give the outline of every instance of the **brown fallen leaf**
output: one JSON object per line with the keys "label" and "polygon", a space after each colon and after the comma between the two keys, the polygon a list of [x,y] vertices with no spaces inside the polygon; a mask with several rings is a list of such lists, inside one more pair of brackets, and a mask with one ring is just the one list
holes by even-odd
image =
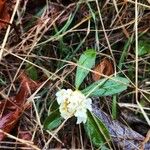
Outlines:
{"label": "brown fallen leaf", "polygon": [[[22,72],[20,76],[19,75],[20,89],[17,95],[16,93],[16,96],[12,97],[11,97],[7,100],[3,100],[0,104],[0,129],[4,131],[5,132],[9,133],[15,126],[15,125],[24,111],[27,107],[26,105],[25,107],[25,103],[28,96],[31,95],[31,92],[36,90],[39,86],[40,84],[37,83],[28,78],[28,76],[24,73]],[[0,132],[0,141],[4,139],[5,137],[4,133]]]}
{"label": "brown fallen leaf", "polygon": [[[9,133],[14,127],[14,126],[17,122],[20,117],[22,110],[18,109],[14,110],[16,111],[11,111],[7,113],[1,117],[0,118],[0,129],[1,129],[6,132]],[[3,140],[5,136],[3,132],[2,134],[0,131],[0,141],[2,141]]]}
{"label": "brown fallen leaf", "polygon": [[10,21],[10,15],[8,11],[7,5],[6,4],[6,0],[0,0],[0,31],[1,29],[6,27],[8,22]]}
{"label": "brown fallen leaf", "polygon": [[97,81],[104,76],[101,75],[105,75],[109,76],[114,73],[113,65],[111,61],[106,58],[103,58],[105,59],[101,59],[103,60],[92,70],[99,73],[92,73],[92,79],[95,81]]}

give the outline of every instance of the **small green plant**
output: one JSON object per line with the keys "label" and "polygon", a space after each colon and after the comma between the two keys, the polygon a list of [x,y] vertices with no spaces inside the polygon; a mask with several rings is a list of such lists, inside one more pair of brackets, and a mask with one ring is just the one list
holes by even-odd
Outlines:
{"label": "small green plant", "polygon": [[95,96],[99,97],[100,96],[106,96],[113,95],[117,93],[119,93],[127,89],[129,82],[126,78],[120,77],[119,76],[106,78],[100,80],[93,83],[84,89],[80,89],[81,85],[93,66],[95,65],[96,54],[95,50],[91,49],[88,49],[81,55],[78,62],[77,63],[77,69],[75,79],[75,92],[70,89],[62,89],[56,93],[56,95],[57,105],[55,102],[55,110],[51,112],[47,118],[46,119],[44,125],[45,129],[52,130],[56,128],[62,123],[64,119],[66,120],[72,117],[76,117],[77,119],[77,124],[83,123],[86,132],[89,137],[93,143],[96,147],[101,147],[101,148],[105,147],[105,144],[110,145],[109,143],[111,140],[108,130],[100,119],[95,116],[92,112],[92,102],[91,97]]}

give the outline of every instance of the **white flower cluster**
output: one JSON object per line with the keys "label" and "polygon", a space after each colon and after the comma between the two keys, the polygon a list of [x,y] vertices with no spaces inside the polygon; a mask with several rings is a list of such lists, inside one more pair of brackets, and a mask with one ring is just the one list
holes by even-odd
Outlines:
{"label": "white flower cluster", "polygon": [[92,109],[92,105],[91,107],[92,101],[90,98],[86,98],[81,92],[76,90],[77,91],[73,91],[70,89],[64,90],[66,89],[62,89],[56,93],[57,101],[60,106],[59,109],[60,112],[62,117],[65,119],[67,119],[73,116],[75,116],[77,119],[77,124],[79,124],[83,122],[84,123],[86,122],[87,118],[87,109],[91,111]]}

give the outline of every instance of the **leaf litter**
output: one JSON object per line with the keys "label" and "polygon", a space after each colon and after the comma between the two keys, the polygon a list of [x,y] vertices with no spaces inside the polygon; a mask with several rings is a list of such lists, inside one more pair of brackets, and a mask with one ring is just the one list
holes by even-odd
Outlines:
{"label": "leaf litter", "polygon": [[[114,137],[114,143],[120,147],[124,148],[133,148],[132,144],[136,147],[140,147],[141,143],[144,139],[144,137],[139,134],[136,133],[138,132],[133,132],[133,130],[129,130],[128,126],[123,125],[118,121],[114,121],[99,108],[99,109],[94,107],[94,111],[93,112],[99,116],[99,117],[108,127],[112,137]],[[17,123],[20,118],[20,117],[24,111],[26,107],[25,105],[25,108],[21,105],[21,101],[16,104],[15,100],[17,99],[21,99],[21,94],[18,93],[17,95],[1,102],[0,107],[1,112],[1,116],[4,116],[3,120],[7,121],[7,118],[11,118],[10,116],[12,115],[16,121],[15,122],[13,126]],[[134,18],[134,16],[132,16],[132,11],[130,8],[131,4],[127,4],[127,2],[126,1],[124,6],[124,4],[121,6],[125,7],[122,18],[121,19],[123,20],[123,24],[133,20],[127,20],[130,18]],[[147,15],[142,16],[142,18],[140,21],[139,27],[139,31],[142,32],[149,28],[149,17],[147,12]],[[109,37],[109,41],[113,43],[117,39],[124,41],[125,39],[122,32],[115,32]],[[105,74],[105,70],[107,64],[104,65],[102,60],[99,65],[101,69],[100,68],[100,72],[98,68],[95,70],[101,74]],[[19,92],[21,93],[26,97],[27,97],[32,93],[30,89],[31,88],[24,87],[22,86],[23,89],[27,89],[29,90],[28,92],[30,93],[23,92]],[[58,9],[55,10],[52,18],[55,18],[58,11],[59,11],[58,15],[63,10],[63,6],[60,10]],[[59,19],[60,24],[66,20],[69,15],[67,14],[63,19]],[[129,35],[133,33],[132,25],[131,23],[131,28],[127,28],[129,32]],[[104,36],[100,40],[100,42],[102,41],[104,45],[106,41]],[[94,78],[97,80],[103,77],[101,76],[97,76],[92,79],[94,80]],[[109,16],[107,17],[103,18],[105,22],[105,18],[106,18],[106,22],[110,18]],[[12,123],[13,125],[13,123],[12,119],[9,123],[8,121],[8,126]],[[26,99],[25,97],[22,102],[25,103]],[[145,148],[147,148],[150,144],[146,144]],[[87,43],[91,45],[93,44],[89,43],[90,39]],[[144,145],[147,141],[147,139],[146,139],[144,143]],[[5,25],[1,28],[5,28],[6,27]],[[18,47],[17,50],[20,50],[20,47]],[[124,134],[121,133],[126,133],[124,139]],[[130,134],[133,139],[130,139]],[[107,2],[110,6],[112,5],[108,2]],[[71,42],[71,44],[75,44],[72,41]],[[107,5],[106,7],[104,8],[108,9]],[[128,15],[131,15],[131,17],[128,17]],[[3,17],[2,20],[6,20]],[[119,26],[119,23],[115,25]],[[10,115],[6,115],[4,114],[9,114],[10,112]],[[104,11],[104,17],[105,15],[105,10]],[[23,110],[21,111],[20,106]],[[108,13],[110,12],[106,11],[108,15]],[[111,17],[112,16],[113,13],[111,13]],[[109,76],[110,75],[106,73],[106,75],[108,75]],[[53,43],[55,48],[55,45],[53,42]],[[108,71],[106,71],[106,72],[110,72]],[[8,110],[5,109],[8,108]],[[148,134],[147,137],[149,137]],[[125,13],[128,12],[130,13]],[[5,101],[7,102],[2,102]],[[14,111],[14,116],[13,114]],[[3,134],[2,137],[4,136]]]}
{"label": "leaf litter", "polygon": [[[139,150],[140,148],[144,148],[144,150],[149,150],[150,148],[150,144],[149,140],[145,139],[145,137],[128,127],[117,120],[112,120],[110,116],[109,116],[99,108],[95,105],[93,105],[93,113],[105,124],[109,131],[111,137],[112,137],[114,144],[118,145],[118,147],[124,150],[130,150],[134,149],[135,150]],[[149,134],[147,136],[149,139]]]}
{"label": "leaf litter", "polygon": [[[22,115],[26,109],[28,109],[29,105],[26,105],[26,101],[29,95],[30,97],[31,93],[31,92],[35,91],[39,86],[40,84],[36,83],[38,82],[33,81],[29,78],[28,77],[25,73],[21,72],[19,77],[20,89],[18,93],[14,96],[7,99],[1,101],[0,106],[0,129],[4,131],[5,132],[10,133],[15,127],[15,126]],[[0,141],[5,140],[3,139],[7,136],[4,133],[0,132]]]}

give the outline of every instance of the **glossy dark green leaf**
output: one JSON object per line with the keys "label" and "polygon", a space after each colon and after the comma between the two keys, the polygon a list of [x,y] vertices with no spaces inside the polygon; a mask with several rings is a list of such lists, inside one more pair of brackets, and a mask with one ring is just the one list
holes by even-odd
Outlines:
{"label": "glossy dark green leaf", "polygon": [[110,142],[111,140],[108,130],[100,119],[98,119],[95,115],[90,112],[88,112],[88,118],[86,123],[84,124],[85,130],[88,136],[92,142],[96,147],[103,147],[105,144],[105,147],[107,142],[108,144],[108,140]]}
{"label": "glossy dark green leaf", "polygon": [[44,128],[50,130],[52,130],[56,128],[61,124],[63,120],[61,116],[60,115],[59,109],[58,109],[54,111],[50,113],[50,114],[46,119],[44,123]]}
{"label": "glossy dark green leaf", "polygon": [[96,54],[95,50],[91,49],[87,50],[81,55],[79,60],[77,64],[78,64],[76,73],[75,82],[75,87],[78,89],[81,84],[89,72],[89,68],[90,70],[95,64]]}
{"label": "glossy dark green leaf", "polygon": [[113,77],[109,79],[102,79],[98,81],[95,82],[83,90],[82,91],[85,95],[94,96],[107,96],[122,92],[122,91],[126,90],[129,83],[129,82],[126,78],[120,77]]}

